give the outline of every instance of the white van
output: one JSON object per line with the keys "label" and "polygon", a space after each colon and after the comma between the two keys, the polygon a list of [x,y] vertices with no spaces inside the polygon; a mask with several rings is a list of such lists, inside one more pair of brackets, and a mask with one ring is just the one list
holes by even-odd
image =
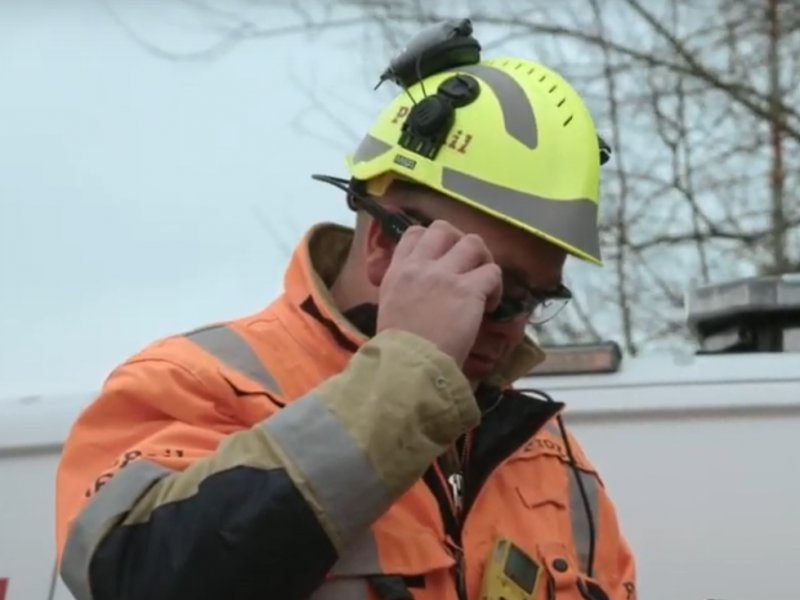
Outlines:
{"label": "white van", "polygon": [[[800,596],[791,564],[800,553],[800,478],[792,466],[792,448],[800,448],[800,280],[785,277],[748,280],[697,290],[689,305],[689,320],[698,335],[702,352],[682,359],[652,358],[621,358],[614,343],[551,349],[549,359],[521,385],[541,389],[568,405],[564,422],[576,433],[610,489],[639,562],[639,600],[797,600]],[[73,420],[92,395],[71,397],[30,397],[0,401],[0,600],[72,599],[55,573],[54,528],[54,476],[60,448]],[[2,579],[8,579],[4,598]]]}

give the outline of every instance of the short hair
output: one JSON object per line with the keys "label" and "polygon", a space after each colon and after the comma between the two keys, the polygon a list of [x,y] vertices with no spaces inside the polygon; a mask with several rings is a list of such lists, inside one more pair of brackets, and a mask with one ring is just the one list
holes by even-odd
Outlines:
{"label": "short hair", "polygon": [[390,184],[386,192],[387,196],[396,194],[400,196],[423,194],[429,194],[433,193],[438,194],[440,193],[428,186],[417,182],[402,178],[394,178]]}
{"label": "short hair", "polygon": [[[405,200],[415,197],[439,198],[449,202],[454,200],[442,192],[424,184],[402,177],[393,177],[383,194],[378,200],[386,199],[399,205]],[[361,209],[356,209],[356,231],[359,233],[364,230],[366,224],[371,218],[367,212]]]}
{"label": "short hair", "polygon": [[424,196],[424,197],[440,199],[450,202],[454,199],[446,194],[427,185],[403,178],[398,177],[393,179],[385,192],[384,197],[391,197],[401,199]]}

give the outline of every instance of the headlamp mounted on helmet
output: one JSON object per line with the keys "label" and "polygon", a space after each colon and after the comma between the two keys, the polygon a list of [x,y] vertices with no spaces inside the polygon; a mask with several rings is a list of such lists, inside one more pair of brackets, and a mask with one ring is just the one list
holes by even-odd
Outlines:
{"label": "headlamp mounted on helmet", "polygon": [[[407,91],[409,87],[431,75],[461,66],[480,63],[481,44],[472,36],[473,28],[470,18],[436,24],[422,31],[408,43],[398,55],[394,57],[379,79],[376,89],[386,80],[392,81]],[[434,159],[447,138],[455,120],[455,110],[473,102],[480,94],[480,86],[474,77],[464,74],[457,74],[442,83],[433,95],[427,95],[422,87],[424,98],[418,102],[411,98],[413,105],[403,125],[399,145],[428,159]],[[598,135],[600,165],[604,165],[610,159],[611,147]]]}

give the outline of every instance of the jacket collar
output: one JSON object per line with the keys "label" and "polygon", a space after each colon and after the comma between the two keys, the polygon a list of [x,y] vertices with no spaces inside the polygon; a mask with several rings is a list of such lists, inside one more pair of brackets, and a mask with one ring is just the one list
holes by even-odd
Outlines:
{"label": "jacket collar", "polygon": [[[321,223],[310,228],[295,249],[284,277],[285,296],[310,328],[313,345],[333,342],[348,353],[354,352],[374,334],[375,306],[364,305],[344,314],[335,306],[330,290],[345,260],[353,238],[353,229],[332,223]],[[544,360],[545,354],[530,336],[526,338],[485,383],[499,387],[508,387],[516,380],[526,375],[538,364]]]}

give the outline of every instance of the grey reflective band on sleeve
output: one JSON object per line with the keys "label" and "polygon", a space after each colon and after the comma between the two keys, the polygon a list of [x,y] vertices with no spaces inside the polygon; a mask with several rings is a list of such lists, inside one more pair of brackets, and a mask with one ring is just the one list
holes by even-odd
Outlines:
{"label": "grey reflective band on sleeve", "polygon": [[347,549],[331,569],[331,574],[341,576],[355,576],[372,575],[382,573],[376,540],[371,528]]}
{"label": "grey reflective band on sleeve", "polygon": [[97,494],[81,511],[71,527],[66,541],[60,569],[62,578],[76,600],[93,600],[89,580],[89,568],[95,550],[105,535],[135,504],[140,498],[154,483],[174,472],[148,460],[142,459],[123,468],[100,489]]}
{"label": "grey reflective band on sleeve", "polygon": [[298,469],[325,513],[332,521],[343,539],[350,539],[361,534],[394,501],[390,489],[374,470],[366,454],[356,444],[351,436],[323,402],[312,393],[295,401],[263,422],[261,426],[280,447]]}
{"label": "grey reflective band on sleeve", "polygon": [[201,347],[224,364],[244,374],[260,384],[267,390],[280,395],[282,391],[276,380],[269,372],[246,340],[237,332],[226,325],[212,325],[184,334],[184,336]]}
{"label": "grey reflective band on sleeve", "polygon": [[368,600],[368,584],[365,577],[382,574],[376,541],[373,532],[369,529],[365,534],[350,546],[334,565],[330,572],[331,578],[325,581],[311,596],[309,600]]}
{"label": "grey reflective band on sleeve", "polygon": [[591,540],[589,519],[580,488],[577,482],[577,477],[580,477],[587,497],[589,510],[595,529],[595,538],[598,534],[597,529],[599,519],[598,510],[599,482],[595,475],[578,469],[570,469],[569,475],[569,498],[573,541],[579,561],[581,571],[586,573],[588,569],[589,556],[591,549]]}
{"label": "grey reflective band on sleeve", "polygon": [[442,187],[446,190],[460,195],[520,222],[596,257],[600,257],[600,243],[598,230],[596,226],[598,217],[598,204],[587,198],[560,200],[550,199],[491,183],[444,166],[442,176]]}
{"label": "grey reflective band on sleeve", "polygon": [[369,585],[367,580],[363,578],[327,579],[310,597],[309,600],[369,600]]}
{"label": "grey reflective band on sleeve", "polygon": [[514,78],[504,71],[485,64],[476,64],[474,65],[461,66],[451,70],[477,76],[491,89],[498,101],[502,112],[505,129],[509,135],[530,149],[536,148],[538,141],[538,135],[535,114],[527,95],[522,87]]}

